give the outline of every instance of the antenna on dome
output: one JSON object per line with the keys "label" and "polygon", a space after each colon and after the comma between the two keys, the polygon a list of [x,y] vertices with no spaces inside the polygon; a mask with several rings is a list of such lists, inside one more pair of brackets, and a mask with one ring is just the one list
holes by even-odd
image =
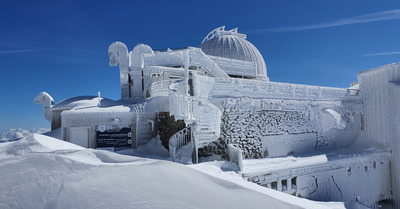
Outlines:
{"label": "antenna on dome", "polygon": [[244,39],[248,38],[247,37],[245,34],[238,33],[238,29],[237,27],[227,31],[225,30],[225,26],[220,26],[222,27],[219,27],[210,32],[203,40],[201,43],[202,44],[208,40],[212,39],[213,38],[218,35],[234,35],[240,37]]}
{"label": "antenna on dome", "polygon": [[[221,31],[225,31],[225,26],[220,26],[222,27],[219,27],[210,32],[203,40],[201,43],[203,43],[208,40],[213,38],[217,33],[217,32]],[[237,32],[237,27],[236,30]]]}

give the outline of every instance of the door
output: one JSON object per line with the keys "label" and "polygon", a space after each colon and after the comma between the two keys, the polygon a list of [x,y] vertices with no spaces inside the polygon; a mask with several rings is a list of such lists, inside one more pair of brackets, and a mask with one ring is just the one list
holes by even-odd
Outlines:
{"label": "door", "polygon": [[88,148],[89,134],[89,128],[85,127],[70,127],[72,128],[68,128],[68,141],[74,144],[76,144],[83,147]]}

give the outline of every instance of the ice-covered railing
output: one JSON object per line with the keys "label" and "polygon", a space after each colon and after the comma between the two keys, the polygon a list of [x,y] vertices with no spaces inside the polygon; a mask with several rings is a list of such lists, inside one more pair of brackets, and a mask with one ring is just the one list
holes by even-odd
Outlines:
{"label": "ice-covered railing", "polygon": [[194,121],[194,110],[196,105],[195,98],[189,96],[181,93],[179,91],[175,91],[171,90],[169,93],[169,98],[170,114],[175,116],[176,121],[177,120],[184,120],[186,124],[188,124]]}
{"label": "ice-covered railing", "polygon": [[[172,79],[168,80],[163,80],[157,81],[152,83],[147,90],[149,91],[150,97],[163,96],[168,96],[171,89],[170,88],[172,84],[175,84],[180,82],[184,80],[181,79]],[[181,90],[183,87],[178,86],[183,84],[176,84],[178,85],[174,85],[177,89]]]}
{"label": "ice-covered railing", "polygon": [[195,104],[195,98],[188,95],[188,85],[186,79],[172,79],[170,80],[163,80],[152,83],[148,89],[149,97],[165,96],[169,96],[169,104],[170,114],[175,116],[175,120],[184,120],[188,124],[194,121],[193,113],[193,109]]}
{"label": "ice-covered railing", "polygon": [[175,162],[176,150],[184,146],[189,142],[191,141],[190,128],[186,127],[188,128],[185,128],[171,136],[169,140],[169,150],[170,156],[173,162]]}
{"label": "ice-covered railing", "polygon": [[133,112],[136,112],[141,113],[145,112],[145,104],[133,104],[131,108]]}
{"label": "ice-covered railing", "polygon": [[193,109],[195,105],[195,98],[188,95],[188,87],[186,79],[173,79],[171,80],[163,80],[152,83],[148,89],[149,93],[149,97],[165,96],[169,96],[169,104],[170,114],[175,116],[175,120],[184,120],[188,124],[194,121],[193,113]]}
{"label": "ice-covered railing", "polygon": [[172,82],[169,88],[172,92],[176,92],[183,95],[187,96],[188,94],[188,84],[186,80],[184,79],[179,79],[174,82]]}

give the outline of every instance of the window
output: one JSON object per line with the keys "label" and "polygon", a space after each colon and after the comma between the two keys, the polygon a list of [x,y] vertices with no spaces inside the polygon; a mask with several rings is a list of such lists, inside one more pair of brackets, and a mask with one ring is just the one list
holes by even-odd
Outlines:
{"label": "window", "polygon": [[283,180],[282,180],[281,184],[282,182],[282,191],[287,191],[288,187],[287,189],[287,179]]}
{"label": "window", "polygon": [[271,189],[277,190],[277,182],[275,181],[276,182],[271,182]]}
{"label": "window", "polygon": [[297,177],[293,177],[291,180],[291,189],[297,189]]}

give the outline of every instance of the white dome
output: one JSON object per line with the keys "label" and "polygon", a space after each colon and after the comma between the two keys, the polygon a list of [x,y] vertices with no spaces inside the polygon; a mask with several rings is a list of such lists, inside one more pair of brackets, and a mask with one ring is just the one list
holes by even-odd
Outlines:
{"label": "white dome", "polygon": [[246,39],[246,35],[237,32],[237,28],[225,32],[225,25],[211,31],[199,46],[205,54],[215,56],[216,56],[253,62],[257,63],[257,78],[267,79],[267,70],[265,62],[262,56],[256,47],[248,41]]}

